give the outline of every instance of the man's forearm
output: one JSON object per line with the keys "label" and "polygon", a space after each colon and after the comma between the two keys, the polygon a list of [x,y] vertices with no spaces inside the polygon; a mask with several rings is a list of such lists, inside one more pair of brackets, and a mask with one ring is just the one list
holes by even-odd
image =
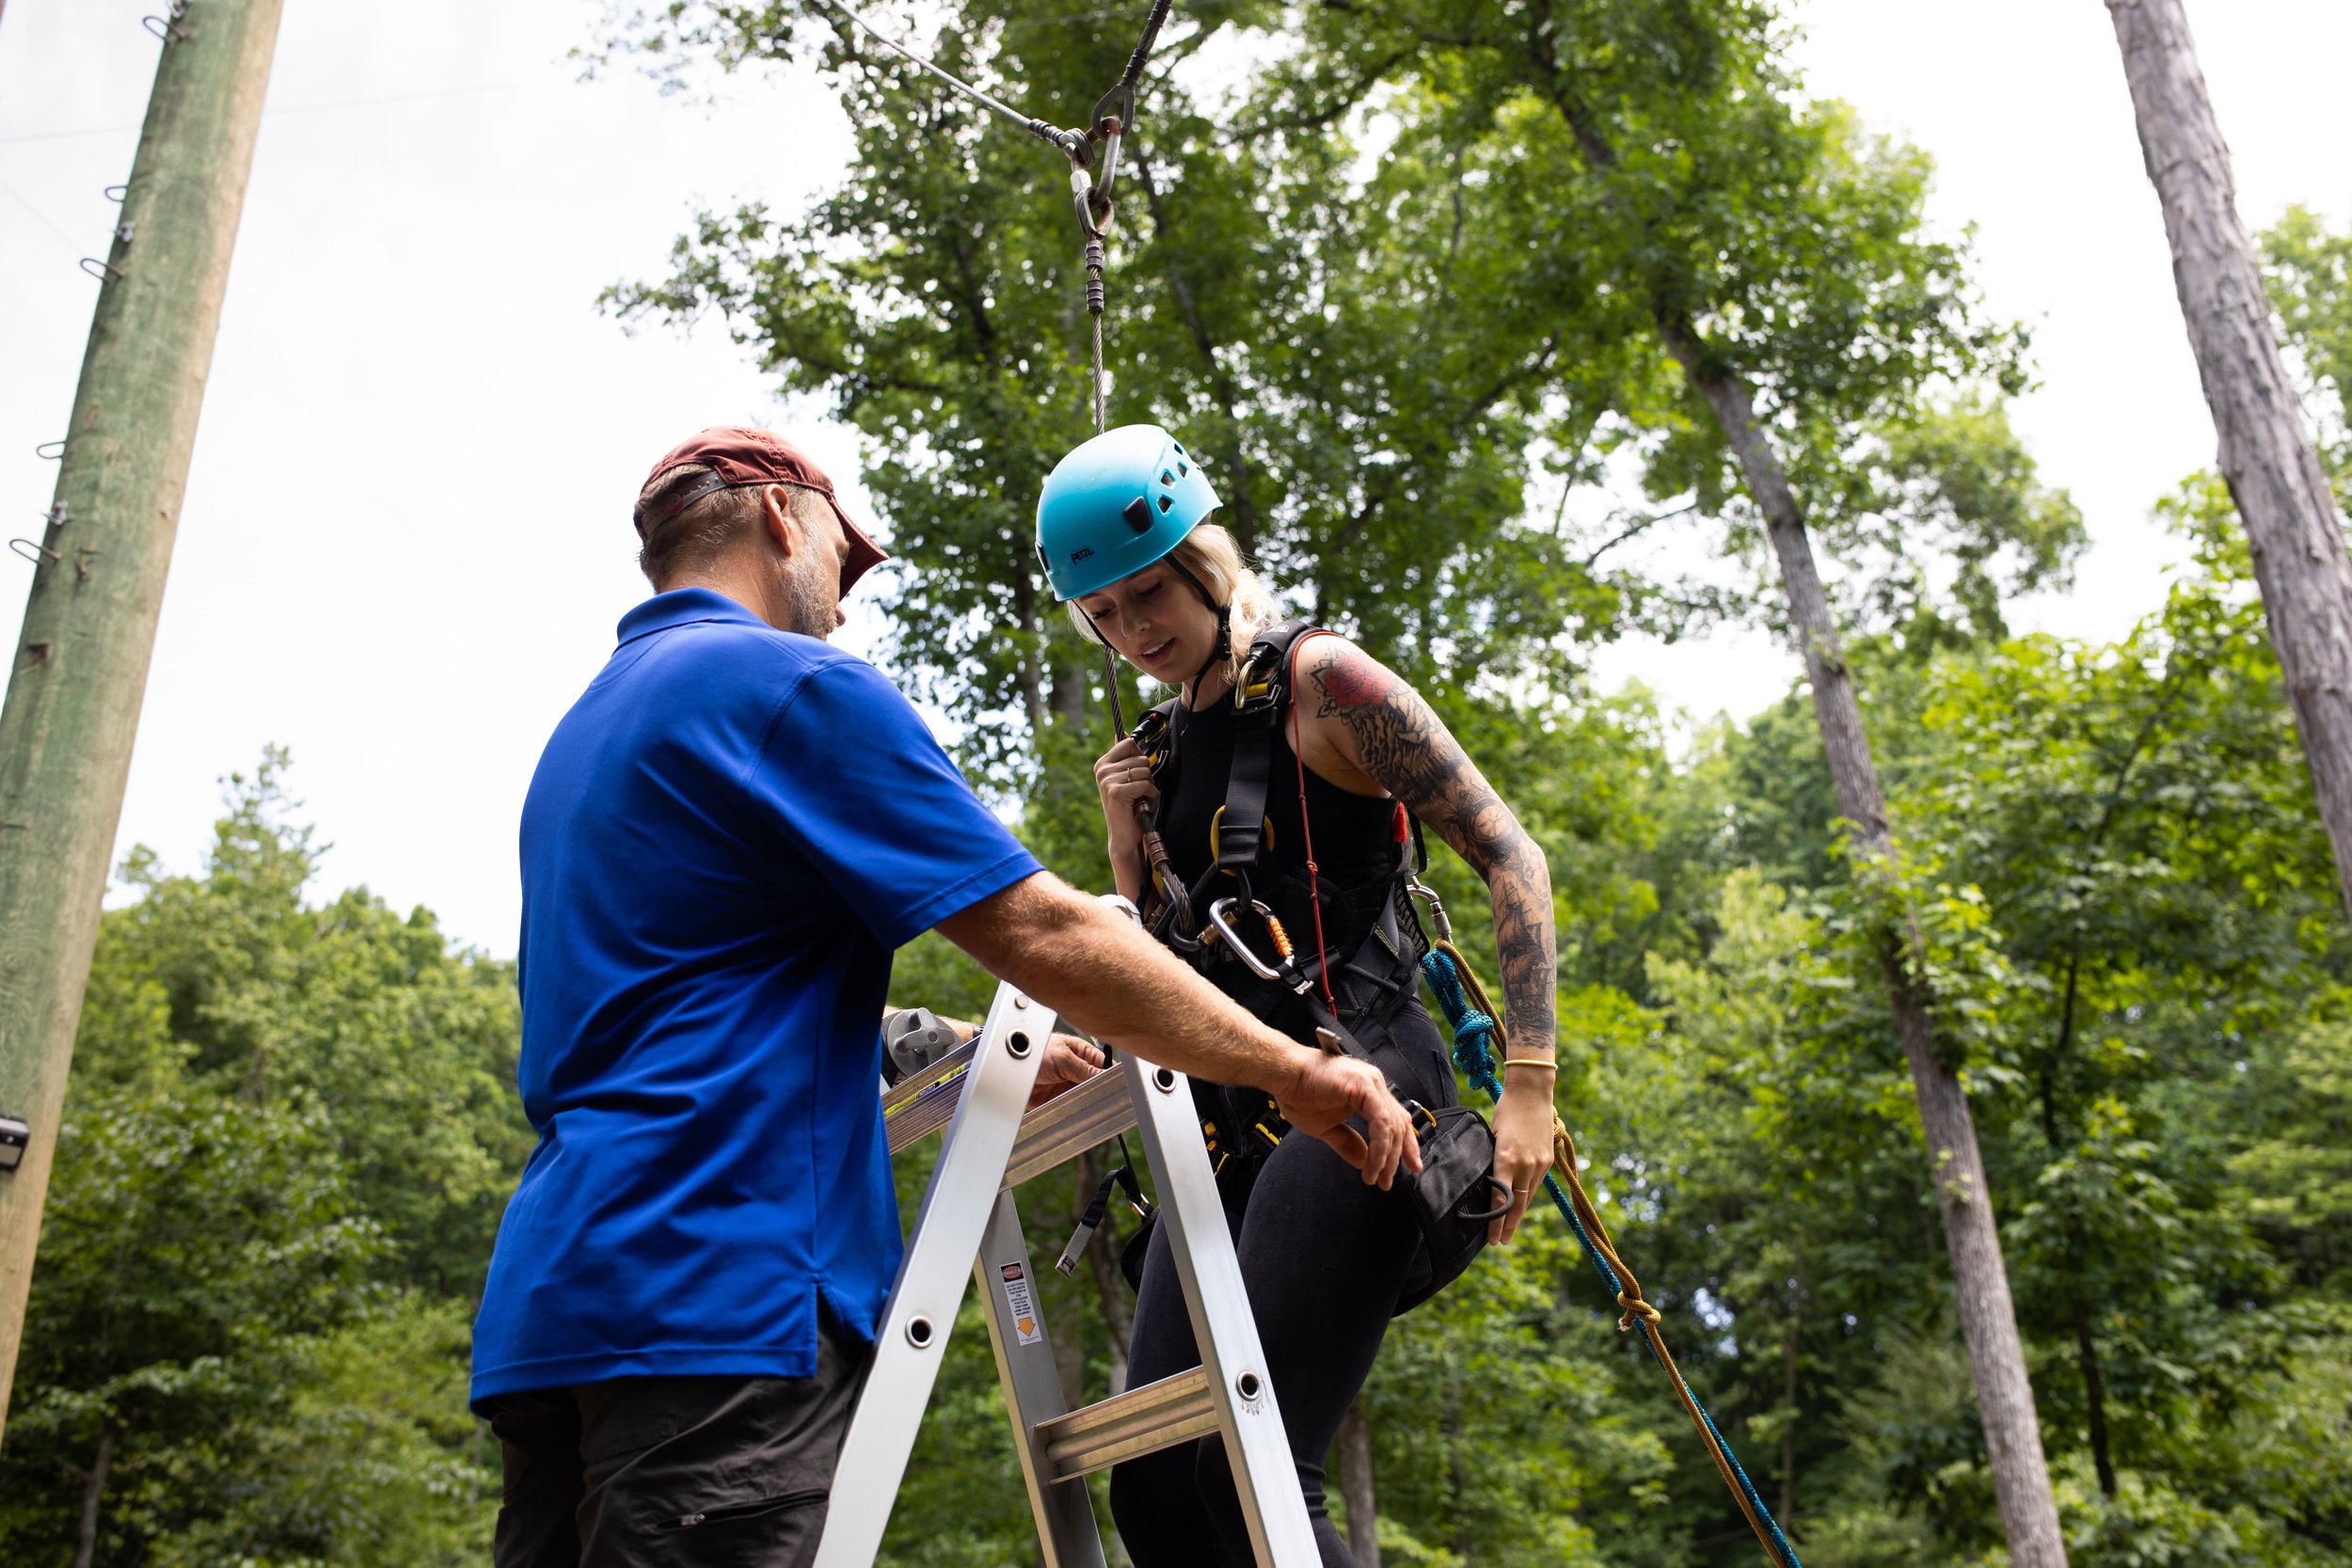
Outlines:
{"label": "man's forearm", "polygon": [[1069,1024],[1138,1056],[1215,1082],[1247,1084],[1275,1092],[1288,1085],[1313,1053],[1265,1026],[1185,967],[1130,921],[1049,875],[1040,874],[941,923],[939,930],[992,972],[1054,1008]]}

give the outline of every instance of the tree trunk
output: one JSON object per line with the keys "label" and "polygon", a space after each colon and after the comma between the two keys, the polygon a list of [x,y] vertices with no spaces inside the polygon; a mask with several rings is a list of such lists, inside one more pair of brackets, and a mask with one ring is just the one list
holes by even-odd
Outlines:
{"label": "tree trunk", "polygon": [[[1448,1386],[1441,1430],[1444,1435],[1449,1486],[1454,1497],[1469,1497],[1475,1482],[1464,1455],[1464,1435],[1461,1405],[1462,1390],[1458,1381],[1451,1381]],[[1450,1545],[1454,1554],[1466,1561],[1474,1560],[1475,1543],[1467,1513],[1457,1513]]]}
{"label": "tree trunk", "polygon": [[1172,300],[1205,369],[1232,443],[1223,452],[1231,477],[1220,488],[1225,521],[1246,560],[1255,555],[1260,529],[1252,494],[1250,459],[1240,434],[1245,425],[1240,390],[1223,361],[1180,264],[1174,259],[1169,224],[1148,154],[1140,147],[1129,150],[1134,177],[1144,193],[1154,236],[1168,260],[1164,272]]}
{"label": "tree trunk", "polygon": [[2079,1364],[2086,1391],[2088,1430],[2097,1479],[2103,1494],[2112,1500],[2118,1494],[2118,1484],[2112,1462],[2104,1407],[2104,1382],[2089,1309],[2084,1303],[2075,1303],[2075,1323]]}
{"label": "tree trunk", "polygon": [[[1045,727],[1045,708],[1041,653],[1025,654],[1020,662],[1018,683],[1024,714],[1032,737],[1041,737]],[[1037,593],[1034,581],[1025,568],[1017,575],[1013,584],[1015,620],[1021,630],[1042,643],[1037,610]]]}
{"label": "tree trunk", "polygon": [[[1912,1074],[2004,1528],[2014,1568],[2063,1568],[2066,1560],[2030,1386],[1973,1121],[1958,1074],[1936,1054],[1928,991],[1912,971],[1901,935],[1890,925],[1883,936],[1883,960],[1897,1033]],[[1766,521],[1813,694],[1817,720],[1842,815],[1852,823],[1856,877],[1884,875],[1892,847],[1883,796],[1804,517],[1778,457],[1755,416],[1749,388],[1737,372],[1714,359],[1692,321],[1661,310],[1655,319],[1662,341],[1713,413]]]}
{"label": "tree trunk", "polygon": [[1804,1268],[1802,1236],[1795,1238],[1790,1312],[1784,1343],[1783,1405],[1785,1419],[1782,1441],[1780,1502],[1777,1520],[1785,1532],[1794,1528],[1795,1434],[1798,1420],[1800,1340],[1804,1295]]}
{"label": "tree trunk", "polygon": [[2195,55],[2182,0],[2107,0],[2134,105],[2146,168],[2159,195],[2181,306],[2218,437],[2218,461],[2246,530],[2273,641],[2339,874],[2340,894],[2352,908],[2352,574],[2333,499],[2277,342],[2255,254],[2237,212],[2230,161]]}
{"label": "tree trunk", "polygon": [[1047,705],[1056,722],[1083,733],[1089,720],[1090,698],[1089,683],[1089,660],[1081,655],[1055,660],[1048,693]]}
{"label": "tree trunk", "polygon": [[1381,1568],[1372,1448],[1367,1416],[1360,1396],[1349,1405],[1337,1432],[1335,1448],[1342,1497],[1346,1510],[1348,1544],[1360,1568]]}
{"label": "tree trunk", "polygon": [[116,1423],[110,1418],[103,1423],[91,1466],[86,1475],[75,1553],[71,1568],[91,1568],[95,1554],[102,1500],[107,1484],[117,1436]]}
{"label": "tree trunk", "polygon": [[1896,1022],[1915,1085],[1951,1269],[1960,1321],[1971,1365],[1996,1495],[2012,1563],[2019,1568],[2060,1568],[2067,1561],[2039,1430],[2038,1419],[1972,1116],[1959,1077],[1936,1054],[1925,999],[1890,934],[1884,960],[1890,988],[1898,998]]}

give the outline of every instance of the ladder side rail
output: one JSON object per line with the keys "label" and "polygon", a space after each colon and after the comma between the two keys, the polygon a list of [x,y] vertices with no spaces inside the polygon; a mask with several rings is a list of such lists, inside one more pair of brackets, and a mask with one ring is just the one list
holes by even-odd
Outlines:
{"label": "ladder side rail", "polygon": [[1057,1480],[1044,1449],[1044,1424],[1068,1413],[1050,1338],[1041,1315],[1038,1283],[1011,1191],[995,1198],[973,1276],[988,1307],[987,1323],[1018,1457],[1038,1528],[1044,1568],[1105,1568],[1101,1538],[1085,1480],[1075,1477]]}
{"label": "ladder side rail", "polygon": [[875,1354],[841,1449],[815,1568],[869,1568],[878,1553],[1005,1169],[1056,1021],[1052,1010],[1003,983],[990,1009],[879,1329]]}
{"label": "ladder side rail", "polygon": [[1161,1196],[1159,1223],[1169,1227],[1169,1243],[1211,1394],[1215,1398],[1243,1514],[1259,1568],[1318,1568],[1321,1560],[1213,1172],[1210,1168],[1186,1076],[1170,1069],[1140,1066],[1131,1079],[1137,1126]]}

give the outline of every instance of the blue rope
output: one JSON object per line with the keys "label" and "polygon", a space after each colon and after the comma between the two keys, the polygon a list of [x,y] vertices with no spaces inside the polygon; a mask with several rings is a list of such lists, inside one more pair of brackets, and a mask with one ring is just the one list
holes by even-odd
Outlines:
{"label": "blue rope", "polygon": [[[1470,1083],[1499,1103],[1502,1091],[1493,1049],[1500,1037],[1499,1022],[1471,1006],[1460,974],[1451,954],[1432,949],[1422,959],[1424,975],[1445,1013],[1454,1037],[1453,1060]],[[1678,1369],[1661,1354],[1656,1324],[1644,1321],[1642,1341],[1651,1360],[1670,1372],[1705,1426],[1708,1435],[1736,1478],[1746,1501],[1771,1532],[1772,1542],[1786,1568],[1802,1568],[1798,1559],[1743,1466]],[[1545,1189],[1574,1232],[1586,1258],[1600,1277],[1613,1301],[1621,1301],[1626,1293],[1624,1282],[1588,1233],[1553,1172],[1544,1175]]]}
{"label": "blue rope", "polygon": [[1439,1001],[1453,1033],[1453,1060],[1472,1085],[1499,1101],[1502,1091],[1490,1045],[1496,1040],[1500,1026],[1496,1020],[1475,1009],[1470,1004],[1457,970],[1449,954],[1432,949],[1421,959],[1424,975]]}

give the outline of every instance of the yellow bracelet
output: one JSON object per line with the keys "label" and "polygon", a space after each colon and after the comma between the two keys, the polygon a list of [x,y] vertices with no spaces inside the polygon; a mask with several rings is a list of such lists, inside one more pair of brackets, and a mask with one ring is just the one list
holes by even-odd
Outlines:
{"label": "yellow bracelet", "polygon": [[1539,1058],[1530,1057],[1507,1058],[1502,1063],[1504,1069],[1516,1066],[1535,1066],[1557,1071],[1557,1058]]}

